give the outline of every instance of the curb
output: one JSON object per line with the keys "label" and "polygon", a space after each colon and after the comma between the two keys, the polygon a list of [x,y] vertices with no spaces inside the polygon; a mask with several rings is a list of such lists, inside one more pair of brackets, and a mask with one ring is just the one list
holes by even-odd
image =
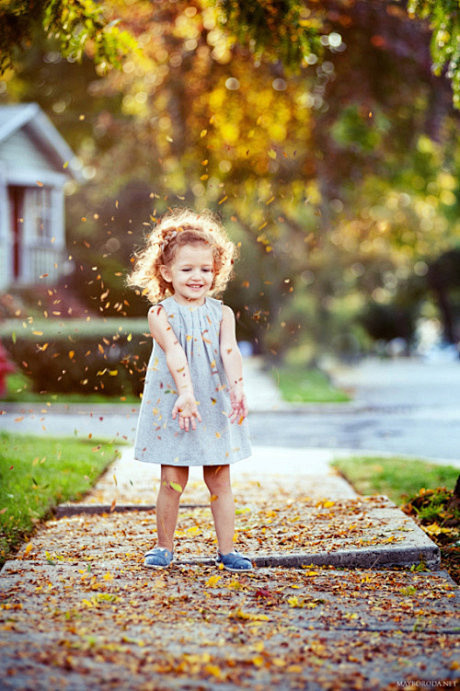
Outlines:
{"label": "curb", "polygon": [[[309,565],[339,567],[337,568],[372,569],[378,567],[390,567],[399,566],[403,567],[416,566],[422,563],[431,570],[439,570],[441,559],[439,547],[409,518],[398,509],[392,506],[381,509],[373,509],[369,506],[369,513],[377,521],[384,521],[389,526],[393,525],[393,530],[398,528],[402,519],[411,526],[410,535],[405,536],[405,544],[386,546],[358,547],[331,551],[307,552],[256,554],[248,554],[248,558],[258,567],[276,567],[299,568]],[[69,517],[79,515],[97,515],[135,511],[144,512],[153,512],[156,508],[154,504],[128,504],[112,506],[108,504],[77,505],[61,505],[55,508],[55,518]],[[175,561],[176,564],[189,565],[214,565],[214,559],[209,557],[192,557]],[[209,508],[208,504],[181,504],[180,509],[189,509]]]}
{"label": "curb", "polygon": [[[304,568],[311,565],[318,566],[329,566],[360,569],[373,569],[377,567],[391,567],[396,566],[407,567],[423,563],[428,569],[438,571],[440,566],[440,549],[433,543],[413,548],[395,547],[389,548],[364,548],[357,550],[340,550],[330,553],[326,552],[314,553],[309,552],[288,554],[246,555],[256,567],[275,567]],[[214,565],[216,561],[212,558],[191,558],[173,561],[178,565]]]}
{"label": "curb", "polygon": [[[134,511],[139,512],[152,512],[156,510],[156,505],[152,504],[148,505],[144,504],[122,504],[113,506],[108,504],[90,504],[88,505],[60,505],[55,508],[53,512],[56,518],[70,517],[77,515],[98,515],[114,513],[121,513]],[[209,508],[209,504],[180,504],[178,509],[186,509]]]}

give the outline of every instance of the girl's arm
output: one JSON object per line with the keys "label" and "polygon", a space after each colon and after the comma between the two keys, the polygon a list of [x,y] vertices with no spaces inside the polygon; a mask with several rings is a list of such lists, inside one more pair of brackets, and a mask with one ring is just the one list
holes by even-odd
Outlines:
{"label": "girl's arm", "polygon": [[230,307],[224,305],[222,309],[222,318],[220,334],[220,351],[226,375],[228,380],[232,409],[229,418],[232,423],[237,420],[240,425],[248,413],[246,398],[244,391],[243,376],[242,357],[236,340],[235,325],[235,318],[233,312]]}
{"label": "girl's arm", "polygon": [[154,306],[149,310],[148,319],[151,335],[165,353],[167,365],[177,387],[178,397],[172,411],[173,420],[179,413],[179,422],[180,428],[189,431],[190,427],[194,430],[196,429],[196,420],[201,421],[194,394],[192,381],[186,355],[169,322],[165,310],[160,306]]}

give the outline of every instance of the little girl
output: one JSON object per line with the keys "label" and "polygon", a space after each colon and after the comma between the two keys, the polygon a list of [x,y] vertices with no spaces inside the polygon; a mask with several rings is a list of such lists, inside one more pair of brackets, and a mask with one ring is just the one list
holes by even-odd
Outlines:
{"label": "little girl", "polygon": [[146,246],[136,257],[136,265],[127,283],[141,288],[153,304],[148,313],[148,321],[154,344],[148,365],[136,434],[135,457],[139,461],[161,464],[161,481],[156,507],[158,545],[145,554],[145,567],[166,568],[173,561],[173,538],[177,520],[180,497],[187,483],[190,466],[203,466],[203,476],[211,495],[211,506],[218,542],[216,563],[231,571],[252,570],[251,561],[233,549],[234,525],[234,503],[230,481],[230,465],[251,455],[247,426],[247,405],[243,387],[242,360],[236,340],[234,315],[231,309],[209,295],[222,293],[232,272],[235,248],[217,219],[208,211],[198,213],[185,209],[176,209],[165,215],[148,238]]}

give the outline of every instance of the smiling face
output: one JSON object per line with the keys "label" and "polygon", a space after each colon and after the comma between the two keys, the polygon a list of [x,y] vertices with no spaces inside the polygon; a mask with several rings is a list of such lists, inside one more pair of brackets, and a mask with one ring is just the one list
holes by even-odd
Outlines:
{"label": "smiling face", "polygon": [[161,274],[166,281],[172,284],[175,299],[182,304],[202,305],[207,294],[212,288],[214,276],[214,261],[212,249],[206,244],[199,242],[178,247],[170,264],[161,266]]}

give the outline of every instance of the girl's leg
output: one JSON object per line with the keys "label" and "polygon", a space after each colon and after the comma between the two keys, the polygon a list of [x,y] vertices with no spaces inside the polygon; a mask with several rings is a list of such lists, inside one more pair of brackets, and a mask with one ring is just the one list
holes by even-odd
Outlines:
{"label": "girl's leg", "polygon": [[161,465],[161,483],[157,499],[156,514],[158,541],[158,546],[173,551],[173,543],[174,533],[177,521],[180,497],[187,483],[188,479],[189,467],[181,467]]}
{"label": "girl's leg", "polygon": [[227,554],[234,549],[233,539],[234,535],[235,512],[235,508],[230,481],[230,469],[229,465],[224,465],[220,466],[203,466],[203,473],[204,479],[211,495],[211,507],[217,536],[219,551],[223,554]]}

